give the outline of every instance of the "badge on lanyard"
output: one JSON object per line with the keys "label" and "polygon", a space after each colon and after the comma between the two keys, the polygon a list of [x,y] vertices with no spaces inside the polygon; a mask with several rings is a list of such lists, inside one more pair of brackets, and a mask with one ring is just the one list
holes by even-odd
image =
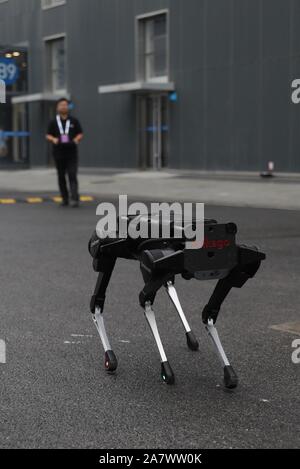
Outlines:
{"label": "badge on lanyard", "polygon": [[61,119],[61,118],[58,114],[57,117],[57,122],[60,133],[60,143],[65,144],[71,143],[70,142],[69,133],[71,124],[70,119],[67,120],[65,129],[64,131]]}

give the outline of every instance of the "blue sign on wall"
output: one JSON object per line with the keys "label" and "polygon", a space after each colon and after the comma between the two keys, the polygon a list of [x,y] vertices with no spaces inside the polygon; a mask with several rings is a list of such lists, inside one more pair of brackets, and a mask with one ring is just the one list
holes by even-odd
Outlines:
{"label": "blue sign on wall", "polygon": [[19,69],[17,64],[15,60],[10,58],[8,58],[0,57],[0,79],[4,81],[7,86],[9,86],[15,84],[19,77]]}
{"label": "blue sign on wall", "polygon": [[176,91],[172,92],[169,95],[169,100],[172,102],[177,102],[178,100],[178,95]]}

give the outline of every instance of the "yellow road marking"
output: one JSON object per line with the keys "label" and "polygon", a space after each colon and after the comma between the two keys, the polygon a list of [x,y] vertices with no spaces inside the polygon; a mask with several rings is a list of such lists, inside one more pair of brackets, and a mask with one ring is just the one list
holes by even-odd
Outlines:
{"label": "yellow road marking", "polygon": [[85,202],[90,202],[94,201],[94,198],[90,196],[81,196],[80,199],[80,201]]}
{"label": "yellow road marking", "polygon": [[52,200],[57,203],[61,203],[62,201],[62,197],[53,197]]}
{"label": "yellow road marking", "polygon": [[37,197],[30,197],[32,198],[28,198],[26,199],[27,203],[32,204],[38,204],[43,202],[44,200],[43,198]]}
{"label": "yellow road marking", "polygon": [[0,204],[5,204],[7,205],[16,204],[16,200],[14,199],[0,199]]}
{"label": "yellow road marking", "polygon": [[[16,204],[19,202],[25,202],[29,204],[40,204],[48,201],[51,200],[56,203],[60,203],[64,200],[59,196],[55,196],[50,198],[34,197],[29,197],[24,199],[4,198],[0,199],[0,204],[7,205],[11,205]],[[80,199],[81,202],[92,202],[96,199],[95,198],[91,196],[81,196]]]}

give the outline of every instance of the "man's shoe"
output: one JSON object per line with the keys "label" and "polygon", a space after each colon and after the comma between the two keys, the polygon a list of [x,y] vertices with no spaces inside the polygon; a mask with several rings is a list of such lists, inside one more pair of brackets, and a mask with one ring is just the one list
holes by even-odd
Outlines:
{"label": "man's shoe", "polygon": [[79,208],[79,202],[77,201],[71,201],[71,208]]}
{"label": "man's shoe", "polygon": [[61,207],[65,207],[69,206],[69,202],[67,200],[63,200],[60,204]]}

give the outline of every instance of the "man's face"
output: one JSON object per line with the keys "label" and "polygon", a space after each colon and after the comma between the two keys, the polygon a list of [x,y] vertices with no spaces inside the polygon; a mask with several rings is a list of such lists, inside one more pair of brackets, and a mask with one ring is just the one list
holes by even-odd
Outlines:
{"label": "man's face", "polygon": [[59,103],[58,102],[57,109],[57,113],[60,114],[65,115],[63,114],[68,114],[69,110],[68,102],[67,101],[63,101]]}

